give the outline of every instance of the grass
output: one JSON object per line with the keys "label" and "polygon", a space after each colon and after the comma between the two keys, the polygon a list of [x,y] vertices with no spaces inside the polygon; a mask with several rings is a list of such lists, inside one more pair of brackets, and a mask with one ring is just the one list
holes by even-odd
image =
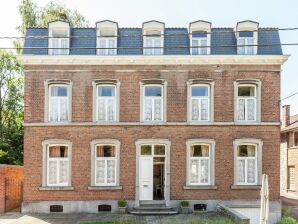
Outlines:
{"label": "grass", "polygon": [[80,224],[131,224],[131,222],[121,221],[90,221],[92,222],[86,221],[88,222],[80,222]]}

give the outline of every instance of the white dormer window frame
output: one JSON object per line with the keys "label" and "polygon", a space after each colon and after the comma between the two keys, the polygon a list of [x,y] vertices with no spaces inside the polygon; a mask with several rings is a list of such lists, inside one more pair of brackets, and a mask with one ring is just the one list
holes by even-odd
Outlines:
{"label": "white dormer window frame", "polygon": [[143,24],[143,31],[142,29],[143,37],[143,54],[146,55],[163,55],[164,53],[163,46],[164,48],[164,23],[163,23],[156,21],[152,21],[144,23]]}
{"label": "white dormer window frame", "polygon": [[[236,29],[235,27],[237,42],[237,54],[244,55],[256,55],[258,52],[258,28],[259,24],[255,22],[251,21],[245,21],[237,23]],[[241,37],[241,32],[252,32],[254,36],[250,37]],[[253,46],[248,46],[251,45]]]}
{"label": "white dormer window frame", "polygon": [[[209,55],[211,52],[210,48],[211,44],[211,24],[210,22],[202,21],[198,21],[190,23],[189,29],[190,33],[190,54],[193,55]],[[197,32],[199,32],[206,33],[206,37],[194,37],[196,36],[192,34]],[[207,48],[202,48],[202,47],[206,47]]]}
{"label": "white dormer window frame", "polygon": [[[96,23],[97,32],[97,55],[117,55],[117,44],[118,37],[117,39],[118,31],[118,26],[116,22],[108,21],[103,21]],[[102,48],[103,49],[98,49],[98,48]]]}
{"label": "white dormer window frame", "polygon": [[49,34],[48,47],[49,47],[48,52],[49,55],[67,55],[69,54],[70,42],[70,25],[68,22],[60,21],[55,21],[48,24],[48,36]]}

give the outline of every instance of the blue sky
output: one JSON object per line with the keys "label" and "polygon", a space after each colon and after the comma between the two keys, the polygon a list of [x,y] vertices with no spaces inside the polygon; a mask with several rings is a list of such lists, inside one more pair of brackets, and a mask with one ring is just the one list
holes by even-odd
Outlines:
{"label": "blue sky", "polygon": [[[201,19],[212,22],[212,27],[234,27],[238,21],[249,19],[259,22],[261,27],[278,27],[283,28],[294,27],[298,27],[298,18],[297,14],[298,4],[298,0],[251,0],[249,1],[237,0],[155,0],[85,0],[59,0],[69,8],[76,9],[86,16],[90,23],[90,26],[94,26],[95,22],[100,20],[107,19],[113,20],[118,22],[120,27],[140,27],[142,22],[153,19],[159,20],[165,22],[167,27],[188,27],[189,22]],[[281,83],[282,90],[281,99],[298,91],[298,46],[283,47],[284,54],[292,55],[282,68]],[[0,9],[0,36],[16,36],[18,34],[15,28],[20,22],[20,18],[18,15],[17,6],[20,0],[10,0],[5,2]],[[280,35],[283,43],[298,43],[298,31],[281,31]],[[292,104],[292,109],[291,114],[298,114],[298,94],[296,96],[282,102],[282,104]],[[0,41],[0,46],[12,46],[10,41]],[[47,0],[36,0],[37,4],[41,6],[47,3]]]}

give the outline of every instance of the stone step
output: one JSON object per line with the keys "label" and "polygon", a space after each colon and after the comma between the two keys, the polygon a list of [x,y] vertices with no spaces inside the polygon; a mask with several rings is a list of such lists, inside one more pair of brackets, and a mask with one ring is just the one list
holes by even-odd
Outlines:
{"label": "stone step", "polygon": [[165,205],[165,200],[143,200],[145,201],[140,201],[140,205],[142,206],[143,205]]}
{"label": "stone step", "polygon": [[134,209],[129,212],[130,214],[139,215],[171,215],[178,214],[178,211],[174,210],[162,210],[158,209],[152,210],[138,210]]}
{"label": "stone step", "polygon": [[161,206],[148,205],[146,206],[135,207],[132,209],[137,210],[165,210],[163,211],[169,210],[173,210],[175,209],[171,207]]}

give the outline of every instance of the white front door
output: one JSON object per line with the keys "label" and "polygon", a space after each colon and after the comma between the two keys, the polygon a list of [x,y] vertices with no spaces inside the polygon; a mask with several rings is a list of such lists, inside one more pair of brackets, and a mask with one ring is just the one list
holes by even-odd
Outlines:
{"label": "white front door", "polygon": [[153,158],[154,157],[150,156],[141,157],[143,156],[139,157],[139,182],[140,192],[140,196],[139,200],[153,200]]}

